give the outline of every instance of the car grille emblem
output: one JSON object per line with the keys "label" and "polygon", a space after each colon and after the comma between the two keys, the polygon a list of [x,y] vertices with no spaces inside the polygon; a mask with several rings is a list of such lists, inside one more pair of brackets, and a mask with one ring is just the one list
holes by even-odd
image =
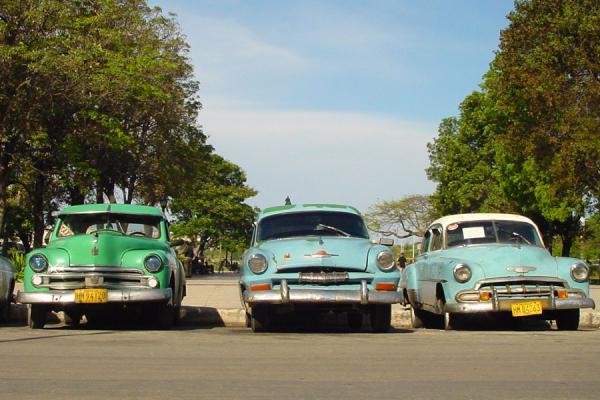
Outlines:
{"label": "car grille emblem", "polygon": [[337,254],[333,254],[329,253],[325,250],[320,250],[312,254],[306,254],[305,257],[316,258],[326,258],[334,256],[338,256]]}
{"label": "car grille emblem", "polygon": [[508,267],[507,270],[513,272],[522,273],[526,273],[537,270],[536,269],[536,267],[520,266],[517,266],[513,267]]}
{"label": "car grille emblem", "polygon": [[99,253],[99,249],[95,246],[94,246],[91,251],[92,255],[97,256]]}

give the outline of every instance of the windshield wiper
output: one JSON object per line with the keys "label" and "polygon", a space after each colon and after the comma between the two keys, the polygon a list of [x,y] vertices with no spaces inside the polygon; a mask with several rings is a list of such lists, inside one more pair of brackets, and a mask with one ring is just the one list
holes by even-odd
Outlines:
{"label": "windshield wiper", "polygon": [[331,226],[322,224],[318,224],[316,227],[316,230],[322,230],[324,229],[332,231],[340,234],[346,237],[350,237],[351,235],[348,233],[338,228]]}
{"label": "windshield wiper", "polygon": [[503,232],[512,236],[516,238],[520,238],[521,239],[529,245],[534,245],[529,240],[522,235],[518,233],[513,231],[509,231],[502,228],[498,228],[498,229],[499,232]]}
{"label": "windshield wiper", "polygon": [[527,243],[529,245],[534,245],[531,242],[522,235],[516,232],[511,232],[511,235],[515,237],[517,237],[521,239]]}

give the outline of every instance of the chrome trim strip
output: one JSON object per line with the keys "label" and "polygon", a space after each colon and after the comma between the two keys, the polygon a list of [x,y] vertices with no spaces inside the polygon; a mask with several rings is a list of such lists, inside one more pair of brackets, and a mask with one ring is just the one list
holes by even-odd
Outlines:
{"label": "chrome trim strip", "polygon": [[282,290],[252,291],[246,289],[243,293],[243,301],[250,304],[255,303],[286,304],[286,302],[293,303],[345,303],[368,304],[394,304],[403,302],[403,296],[401,292],[395,291],[377,291],[373,290],[369,291],[365,284],[366,294],[363,290],[362,284],[360,290],[335,290],[313,289],[288,289],[289,296],[284,300],[282,296]]}
{"label": "chrome trim strip", "polygon": [[481,280],[476,282],[473,288],[475,290],[479,290],[483,286],[505,283],[516,282],[529,282],[538,283],[540,282],[550,284],[561,284],[562,287],[567,288],[571,288],[565,280],[559,278],[543,276],[511,276],[509,277],[502,277],[486,279]]}
{"label": "chrome trim strip", "polygon": [[60,267],[52,266],[48,269],[48,273],[52,274],[63,273],[85,273],[100,272],[123,273],[132,273],[136,274],[143,275],[144,272],[140,269],[132,268],[126,268],[118,266],[106,265],[90,265],[80,264],[80,265],[69,267]]}
{"label": "chrome trim strip", "polygon": [[[118,290],[108,289],[108,303],[150,302],[154,302],[167,301],[171,298],[172,292],[171,288],[166,288],[162,289],[124,289]],[[83,303],[75,303],[74,291],[58,291],[36,292],[25,292],[19,291],[17,295],[17,302],[25,304],[76,304],[85,306],[89,304]]]}

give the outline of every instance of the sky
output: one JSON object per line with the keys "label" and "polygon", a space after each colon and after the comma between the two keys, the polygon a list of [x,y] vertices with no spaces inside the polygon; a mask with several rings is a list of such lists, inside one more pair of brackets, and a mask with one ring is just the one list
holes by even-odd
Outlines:
{"label": "sky", "polygon": [[200,85],[200,99],[203,105],[198,119],[217,154],[240,166],[246,173],[249,185],[259,192],[247,203],[260,208],[282,204],[288,195],[294,203],[331,203],[350,204],[364,211],[377,202],[398,199],[410,194],[431,194],[436,184],[428,180],[425,171],[429,163],[426,145],[436,137],[438,125],[443,118],[457,115],[460,102],[478,87],[498,47],[500,31],[508,26],[506,15],[514,8],[511,0],[451,0],[443,1],[375,0],[371,1],[199,0],[150,0],[150,4],[175,14],[190,47],[189,57]]}

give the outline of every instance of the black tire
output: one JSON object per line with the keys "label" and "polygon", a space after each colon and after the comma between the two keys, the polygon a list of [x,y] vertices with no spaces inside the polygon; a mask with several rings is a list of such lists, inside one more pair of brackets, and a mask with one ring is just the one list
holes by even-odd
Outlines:
{"label": "black tire", "polygon": [[74,326],[79,326],[81,321],[82,315],[83,315],[81,312],[77,311],[70,311],[68,312],[64,312],[64,319],[65,323]]}
{"label": "black tire", "polygon": [[350,311],[348,312],[347,313],[347,322],[350,329],[354,330],[358,330],[362,328],[363,322],[363,314],[360,312],[354,311]]}
{"label": "black tire", "polygon": [[580,314],[580,309],[570,309],[568,310],[564,310],[556,311],[556,315],[555,319],[558,330],[568,330],[572,331],[577,330],[579,326]]}
{"label": "black tire", "polygon": [[250,315],[251,319],[251,328],[253,332],[265,332],[269,330],[270,326],[269,310],[268,305],[261,304],[257,304],[252,306]]}
{"label": "black tire", "polygon": [[371,325],[373,332],[380,333],[388,332],[391,327],[391,304],[384,304],[382,305],[376,305],[371,308],[370,315]]}
{"label": "black tire", "polygon": [[424,328],[428,327],[428,318],[429,316],[427,312],[420,309],[416,309],[416,308],[411,306],[411,324],[412,328],[418,329],[419,328]]}
{"label": "black tire", "polygon": [[447,330],[458,330],[463,329],[464,325],[464,316],[460,314],[452,313],[444,313],[444,329]]}
{"label": "black tire", "polygon": [[28,307],[28,324],[31,329],[42,329],[46,323],[48,310],[45,305],[35,304],[29,304]]}
{"label": "black tire", "polygon": [[157,328],[161,330],[169,330],[174,326],[175,322],[175,309],[171,303],[162,303],[158,304],[156,308],[157,310],[155,323]]}

